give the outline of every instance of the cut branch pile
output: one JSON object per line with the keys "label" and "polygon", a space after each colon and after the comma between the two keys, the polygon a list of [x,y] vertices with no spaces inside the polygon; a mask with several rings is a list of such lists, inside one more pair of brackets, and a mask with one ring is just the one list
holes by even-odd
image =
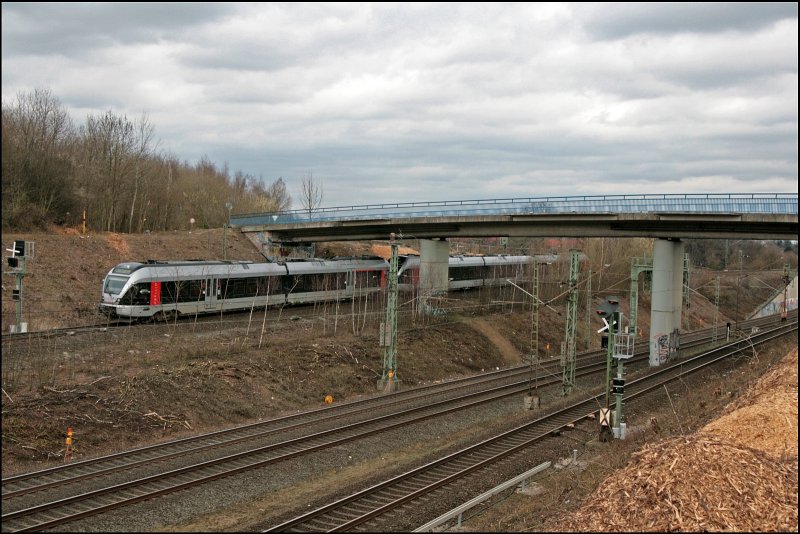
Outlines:
{"label": "cut branch pile", "polygon": [[702,433],[691,436],[672,438],[647,446],[639,452],[629,466],[610,477],[596,490],[579,511],[559,526],[556,530],[577,531],[779,531],[797,530],[798,522],[798,482],[796,466],[781,462],[758,450],[729,443],[723,439]]}
{"label": "cut branch pile", "polygon": [[694,435],[671,438],[643,447],[626,468],[606,479],[577,512],[560,523],[556,530],[580,531],[798,531],[797,401],[797,353],[796,348],[746,393],[726,410],[726,414]]}
{"label": "cut branch pile", "polygon": [[741,397],[727,407],[723,416],[708,424],[702,431],[719,436],[738,444],[753,447],[779,458],[797,458],[798,450],[798,353],[796,349],[782,359],[780,363],[767,373]]}

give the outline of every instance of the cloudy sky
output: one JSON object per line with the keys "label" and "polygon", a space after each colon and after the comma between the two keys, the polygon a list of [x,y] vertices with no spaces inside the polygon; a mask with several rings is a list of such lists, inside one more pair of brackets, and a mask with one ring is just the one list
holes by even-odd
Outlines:
{"label": "cloudy sky", "polygon": [[2,3],[2,8],[2,103],[35,88],[49,89],[82,125],[88,115],[109,111],[135,119],[145,113],[154,125],[159,148],[193,164],[203,157],[270,182],[283,176],[293,197],[299,200],[300,178],[309,171],[324,190],[324,206],[421,201],[601,194],[741,192],[798,192],[798,3],[679,4],[479,4],[360,3],[356,4]]}

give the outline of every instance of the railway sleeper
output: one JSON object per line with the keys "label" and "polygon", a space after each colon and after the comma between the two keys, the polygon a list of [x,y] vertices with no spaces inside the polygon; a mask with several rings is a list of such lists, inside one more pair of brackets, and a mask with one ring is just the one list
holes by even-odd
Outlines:
{"label": "railway sleeper", "polygon": [[367,507],[372,507],[372,509],[381,507],[394,501],[395,499],[383,494],[375,493],[367,496],[363,497],[356,502],[360,505]]}
{"label": "railway sleeper", "polygon": [[412,490],[402,489],[398,487],[390,487],[379,490],[381,492],[374,494],[382,497],[390,499],[389,502],[392,502],[408,495]]}
{"label": "railway sleeper", "polygon": [[326,512],[325,515],[326,516],[342,523],[348,522],[361,516],[357,511],[353,510],[349,507],[349,503],[342,506],[342,507]]}
{"label": "railway sleeper", "polygon": [[368,503],[360,501],[356,501],[347,504],[348,507],[356,512],[360,516],[373,511],[392,501]]}
{"label": "railway sleeper", "polygon": [[[328,532],[339,526],[342,523],[333,521],[323,516],[318,516],[300,524],[292,528],[292,531],[297,532],[306,532],[310,530],[322,532]],[[307,528],[300,529],[301,525]]]}

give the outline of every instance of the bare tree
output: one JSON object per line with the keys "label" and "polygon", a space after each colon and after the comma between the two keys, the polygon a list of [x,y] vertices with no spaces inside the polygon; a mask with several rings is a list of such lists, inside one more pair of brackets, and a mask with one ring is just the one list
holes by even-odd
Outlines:
{"label": "bare tree", "polygon": [[[141,118],[134,125],[136,130],[132,156],[135,161],[135,169],[133,177],[133,189],[129,219],[128,224],[128,232],[131,233],[135,230],[133,226],[134,220],[134,216],[137,205],[137,198],[139,197],[143,172],[147,167],[145,163],[146,158],[154,147],[150,147],[154,130],[154,126],[144,113]],[[147,189],[145,186],[140,202],[141,206],[140,210],[141,214],[138,220],[137,231],[142,232],[143,222],[147,215],[147,208],[149,205],[149,199],[147,199]]]}
{"label": "bare tree", "polygon": [[69,153],[75,137],[74,126],[64,106],[49,90],[36,89],[28,93],[19,93],[15,103],[3,104],[2,113],[2,154],[3,222],[21,226],[27,224],[43,224],[49,220],[63,218],[74,206],[72,175],[72,164]]}
{"label": "bare tree", "polygon": [[280,177],[268,187],[265,194],[274,201],[277,211],[284,211],[289,209],[291,205],[291,197],[287,191],[285,183],[281,177]]}
{"label": "bare tree", "polygon": [[321,205],[323,198],[323,189],[322,184],[314,180],[312,172],[309,171],[303,175],[301,181],[301,191],[300,200],[302,208],[309,213],[309,219],[313,214]]}

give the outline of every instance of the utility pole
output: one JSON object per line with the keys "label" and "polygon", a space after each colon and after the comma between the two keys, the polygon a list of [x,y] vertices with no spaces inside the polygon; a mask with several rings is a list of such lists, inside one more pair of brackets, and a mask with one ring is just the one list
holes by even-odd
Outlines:
{"label": "utility pole", "polygon": [[395,234],[391,232],[390,237],[391,258],[388,281],[388,290],[385,327],[382,332],[384,351],[383,374],[377,386],[387,393],[394,391],[399,380],[397,376],[397,313],[398,291],[398,246],[395,241]]}
{"label": "utility pole", "polygon": [[531,306],[531,345],[529,361],[529,385],[528,394],[524,401],[524,405],[526,409],[538,409],[540,406],[540,398],[538,394],[538,377],[537,377],[539,357],[539,283],[539,275],[538,264],[534,255],[531,258],[532,263],[531,268],[532,281]]}
{"label": "utility pole", "polygon": [[[534,256],[532,259],[532,274],[533,278],[532,289],[532,309],[531,318],[532,322],[531,329],[531,345],[530,372],[534,381],[533,386],[534,391],[538,392],[538,383],[534,368],[538,369],[539,341],[539,267]],[[530,390],[530,379],[529,382],[529,394],[532,394]]]}
{"label": "utility pole", "polygon": [[653,266],[653,259],[646,257],[631,257],[631,264],[630,286],[629,299],[629,331],[635,335],[638,331],[637,323],[638,317],[639,276],[642,273],[652,272]]}
{"label": "utility pole", "polygon": [[735,319],[735,324],[734,331],[738,333],[739,311],[739,296],[741,279],[743,259],[743,253],[741,249],[739,251],[740,269],[737,278],[736,306]]}
{"label": "utility pole", "polygon": [[226,202],[225,207],[228,213],[228,217],[227,221],[223,224],[223,260],[227,260],[227,252],[226,239],[228,224],[230,220],[230,213],[233,206],[232,202]]}
{"label": "utility pole", "polygon": [[788,311],[787,309],[788,287],[790,282],[789,265],[788,263],[785,263],[784,268],[784,273],[783,277],[784,287],[783,299],[781,311],[781,321],[783,322],[787,321],[787,315]]}
{"label": "utility pole", "polygon": [[587,295],[585,317],[585,321],[586,323],[584,349],[587,350],[589,349],[591,333],[590,318],[590,310],[592,303],[592,294],[591,287],[592,271],[590,268],[588,272],[587,283]]}
{"label": "utility pole", "polygon": [[682,314],[684,318],[684,328],[688,331],[690,322],[689,319],[690,297],[689,288],[690,290],[690,262],[689,253],[684,253],[683,278],[683,304],[686,309],[686,313]]}
{"label": "utility pole", "polygon": [[565,324],[565,340],[566,346],[562,377],[562,395],[566,396],[570,394],[574,386],[575,378],[575,369],[577,318],[577,287],[579,272],[579,251],[575,249],[570,249],[570,269],[568,283],[568,289],[566,319]]}
{"label": "utility pole", "polygon": [[712,342],[716,344],[717,338],[717,327],[719,310],[720,290],[720,278],[721,277],[717,276],[715,286],[715,303],[714,320],[712,334]]}

